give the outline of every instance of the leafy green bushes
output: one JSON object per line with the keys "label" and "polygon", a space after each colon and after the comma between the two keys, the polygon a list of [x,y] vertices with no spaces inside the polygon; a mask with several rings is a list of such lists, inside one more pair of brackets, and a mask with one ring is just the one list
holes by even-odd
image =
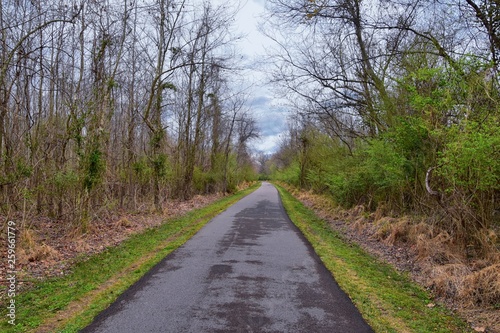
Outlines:
{"label": "leafy green bushes", "polygon": [[446,177],[448,181],[445,188],[446,192],[450,193],[459,188],[471,193],[478,191],[491,191],[500,190],[500,128],[498,123],[479,124],[474,122],[472,123],[467,123],[465,129],[461,130],[456,126],[451,129],[448,132],[453,139],[447,143],[439,161],[442,166],[440,169],[441,176]]}
{"label": "leafy green bushes", "polygon": [[272,173],[272,177],[271,178],[279,181],[283,181],[287,183],[295,186],[299,186],[299,176],[300,170],[299,163],[296,161],[293,162],[288,166],[282,169],[274,169]]}
{"label": "leafy green bushes", "polygon": [[436,172],[440,176],[443,205],[453,220],[452,229],[456,237],[477,248],[482,249],[491,245],[484,235],[487,230],[495,226],[500,226],[499,219],[495,212],[500,206],[500,133],[497,118],[480,124],[472,122],[463,123],[463,128],[455,126],[449,130],[451,139],[440,154],[439,165]]}
{"label": "leafy green bushes", "polygon": [[[329,193],[339,205],[348,208],[361,204],[374,211],[380,204],[397,214],[412,212],[435,217],[441,229],[450,234],[456,242],[464,246],[486,247],[484,230],[500,224],[496,212],[500,207],[500,92],[494,79],[486,76],[488,65],[466,58],[456,63],[459,68],[436,67],[416,69],[408,73],[400,80],[393,97],[399,106],[399,115],[392,117],[386,129],[374,135],[365,134],[347,141],[325,134],[329,131],[318,123],[305,124],[293,133],[286,152],[289,161],[290,152],[295,152],[291,163],[282,165],[276,162],[273,175],[274,179],[322,193]],[[283,161],[284,150],[276,155],[275,161]]]}

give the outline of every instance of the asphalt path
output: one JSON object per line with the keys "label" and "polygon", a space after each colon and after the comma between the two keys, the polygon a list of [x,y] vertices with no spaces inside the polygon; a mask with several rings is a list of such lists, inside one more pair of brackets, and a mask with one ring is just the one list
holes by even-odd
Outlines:
{"label": "asphalt path", "polygon": [[373,332],[361,316],[346,294],[341,290],[298,229],[290,221],[281,203],[277,190],[270,183],[264,183],[259,189],[241,200],[213,219],[186,243],[168,256],[115,301],[110,307],[97,316],[92,324],[81,332],[132,333],[161,332],[291,332],[296,333],[305,332],[354,333]]}

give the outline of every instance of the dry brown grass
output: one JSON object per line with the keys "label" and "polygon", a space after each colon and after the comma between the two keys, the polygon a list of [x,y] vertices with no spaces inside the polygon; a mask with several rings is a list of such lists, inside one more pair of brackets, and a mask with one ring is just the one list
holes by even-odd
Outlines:
{"label": "dry brown grass", "polygon": [[495,264],[467,275],[464,280],[464,282],[459,294],[460,298],[464,300],[465,305],[476,305],[480,306],[482,305],[500,307],[500,264]]}
{"label": "dry brown grass", "polygon": [[358,232],[362,232],[367,226],[370,222],[370,220],[363,216],[360,216],[352,222],[350,228]]}
{"label": "dry brown grass", "polygon": [[[500,264],[498,253],[492,253],[486,257],[475,257],[476,253],[470,253],[461,246],[456,244],[454,238],[447,232],[439,229],[432,225],[421,222],[414,225],[408,217],[398,218],[382,217],[374,224],[377,228],[376,234],[387,244],[391,245],[405,243],[416,248],[418,262],[425,276],[425,284],[433,290],[437,295],[453,301],[461,307],[481,306],[492,307],[500,307]],[[493,237],[491,232],[485,234]],[[494,251],[491,247],[490,251]]]}
{"label": "dry brown grass", "polygon": [[402,242],[406,243],[410,240],[409,236],[413,234],[410,231],[413,227],[411,219],[406,216],[398,219],[391,224],[390,231],[388,235],[384,240],[387,244],[392,245],[396,244],[398,242]]}
{"label": "dry brown grass", "polygon": [[450,299],[455,299],[459,294],[463,288],[466,277],[472,273],[471,269],[466,264],[458,263],[451,263],[453,264],[448,264],[436,266],[429,266],[427,272],[429,286],[438,296]]}
{"label": "dry brown grass", "polygon": [[389,237],[393,232],[393,228],[394,230],[397,220],[393,218],[389,217],[382,217],[374,221],[373,225],[375,228],[375,238],[382,241],[387,241]]}
{"label": "dry brown grass", "polygon": [[[429,234],[425,233],[419,235],[415,233],[416,239],[416,246],[419,260],[432,266],[466,262],[466,254],[461,247],[455,244],[452,236],[445,231],[441,231],[435,237],[429,237]],[[430,232],[431,235],[438,231]]]}
{"label": "dry brown grass", "polygon": [[20,231],[19,236],[19,244],[23,247],[27,249],[29,249],[35,247],[37,243],[37,238],[36,234],[32,229],[24,228]]}
{"label": "dry brown grass", "polygon": [[[346,237],[359,243],[362,247],[390,262],[394,253],[394,249],[408,251],[408,255],[414,263],[410,272],[415,279],[434,292],[437,297],[457,310],[469,320],[474,327],[484,328],[488,332],[500,332],[500,252],[498,232],[492,229],[481,230],[481,247],[462,244],[430,217],[422,216],[414,216],[392,217],[389,210],[383,205],[369,215],[364,206],[357,206],[349,210],[343,210],[335,207],[331,199],[308,192],[291,190],[305,205],[315,210],[319,216],[330,221],[332,226],[343,232],[347,232]],[[343,226],[340,220],[344,221]]]}
{"label": "dry brown grass", "polygon": [[115,224],[115,227],[118,228],[120,227],[129,228],[133,226],[133,224],[128,217],[124,216],[125,217],[121,217]]}
{"label": "dry brown grass", "polygon": [[410,217],[395,218],[378,216],[372,225],[375,229],[375,237],[389,246],[405,244],[406,246],[415,248],[416,260],[420,273],[417,279],[434,292],[439,297],[457,309],[472,322],[481,323],[480,327],[488,327],[488,332],[500,332],[500,254],[491,241],[497,235],[491,230],[485,231],[485,241],[490,245],[487,251],[481,251],[469,250],[456,242],[453,236],[432,224],[424,222],[412,222]]}
{"label": "dry brown grass", "polygon": [[24,229],[20,232],[19,241],[21,246],[19,247],[17,260],[21,264],[25,264],[29,262],[33,262],[45,260],[49,260],[55,258],[59,255],[58,251],[52,247],[42,242],[40,243],[34,231],[30,229]]}
{"label": "dry brown grass", "polygon": [[374,222],[377,222],[383,218],[387,216],[387,209],[385,205],[384,204],[380,204],[377,208],[373,215]]}

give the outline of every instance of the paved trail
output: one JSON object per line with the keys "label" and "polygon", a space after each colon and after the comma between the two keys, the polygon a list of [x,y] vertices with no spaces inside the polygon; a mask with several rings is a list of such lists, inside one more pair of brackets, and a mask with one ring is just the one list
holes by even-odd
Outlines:
{"label": "paved trail", "polygon": [[354,333],[373,332],[346,295],[337,285],[305,239],[287,217],[275,188],[270,184],[264,183],[261,188],[243,199],[212,220],[189,241],[168,256],[106,310],[97,317],[93,323],[81,332],[132,333],[163,332],[232,332],[283,332],[298,333],[303,332]]}

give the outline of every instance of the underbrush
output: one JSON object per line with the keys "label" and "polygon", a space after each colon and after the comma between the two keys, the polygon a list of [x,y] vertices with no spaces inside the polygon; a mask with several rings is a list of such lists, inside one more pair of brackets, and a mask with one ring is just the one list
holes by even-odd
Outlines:
{"label": "underbrush", "polygon": [[392,216],[382,205],[374,212],[367,211],[362,205],[346,210],[338,207],[326,196],[288,188],[302,202],[316,211],[319,216],[329,221],[331,226],[345,234],[369,251],[398,266],[397,260],[394,256],[394,249],[406,252],[404,258],[412,264],[400,263],[399,268],[410,271],[413,278],[432,292],[440,300],[459,312],[480,331],[487,326],[487,332],[500,332],[500,254],[498,239],[498,231],[492,228],[482,231],[486,246],[480,249],[472,245],[467,246],[456,240],[454,235],[443,229],[433,216]]}

